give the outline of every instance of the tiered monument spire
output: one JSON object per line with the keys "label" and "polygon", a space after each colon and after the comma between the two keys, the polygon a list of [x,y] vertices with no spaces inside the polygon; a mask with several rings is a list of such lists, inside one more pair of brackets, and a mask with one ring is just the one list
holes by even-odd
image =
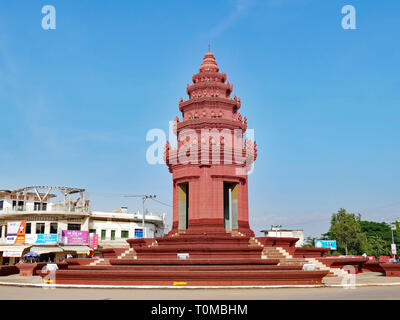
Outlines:
{"label": "tiered monument spire", "polygon": [[235,96],[231,98],[233,87],[229,82],[225,73],[220,72],[213,53],[207,52],[204,57],[198,72],[192,76],[193,83],[187,86],[188,101],[180,99],[179,108],[182,114],[182,121],[176,118],[174,128],[178,138],[178,149],[172,149],[170,143],[166,144],[165,160],[173,177],[173,227],[172,232],[198,232],[213,232],[240,231],[247,234],[253,234],[249,227],[248,218],[248,200],[247,173],[257,155],[256,144],[246,138],[243,146],[243,135],[247,128],[247,119],[242,117],[238,111],[241,106],[241,100]]}

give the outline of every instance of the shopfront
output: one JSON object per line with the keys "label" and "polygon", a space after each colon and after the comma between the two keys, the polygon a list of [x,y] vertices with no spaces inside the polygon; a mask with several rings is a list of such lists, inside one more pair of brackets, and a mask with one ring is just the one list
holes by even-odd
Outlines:
{"label": "shopfront", "polygon": [[9,246],[0,246],[0,261],[2,265],[13,265],[19,262],[20,259],[24,257],[22,256],[28,252],[29,252],[30,245],[13,245]]}

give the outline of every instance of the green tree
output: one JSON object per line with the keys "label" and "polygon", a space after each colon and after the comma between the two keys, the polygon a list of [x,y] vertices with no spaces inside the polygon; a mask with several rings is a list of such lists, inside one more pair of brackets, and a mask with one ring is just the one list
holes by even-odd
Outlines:
{"label": "green tree", "polygon": [[362,249],[363,253],[364,252],[368,255],[372,255],[378,257],[382,255],[390,255],[390,246],[388,246],[387,242],[378,236],[374,235],[372,235],[367,237],[367,241],[363,244]]}
{"label": "green tree", "polygon": [[[362,221],[360,214],[347,213],[345,209],[341,208],[338,212],[332,215],[330,228],[328,232],[321,235],[320,239],[327,240],[337,240],[338,251],[329,252],[328,255],[346,254],[355,254],[359,255],[364,253],[378,257],[382,255],[391,255],[392,232],[391,227],[388,223],[382,222],[366,221]],[[399,248],[400,246],[400,226],[398,221],[395,221],[396,229],[393,233],[395,242]],[[308,237],[308,240],[304,246],[313,246],[315,238]]]}
{"label": "green tree", "polygon": [[361,231],[360,223],[361,219],[361,215],[356,215],[353,213],[347,213],[345,209],[341,208],[338,212],[333,214],[331,220],[331,224],[329,232],[323,236],[329,236],[337,241],[338,251],[343,252],[347,255],[350,254],[359,254],[365,244],[367,240],[366,236]]}
{"label": "green tree", "polygon": [[[391,251],[390,246],[392,242],[392,233],[391,226],[384,222],[378,223],[380,222],[366,221],[360,221],[361,231],[366,234],[368,242],[364,248],[364,251],[369,255],[374,255],[378,257],[381,255],[391,255]],[[400,236],[398,228],[394,232],[394,239],[396,244],[400,243]],[[398,222],[395,223],[398,225]]]}
{"label": "green tree", "polygon": [[315,238],[310,236],[308,237],[307,237],[303,246],[304,247],[312,247],[310,248],[314,247],[315,241],[318,238]]}

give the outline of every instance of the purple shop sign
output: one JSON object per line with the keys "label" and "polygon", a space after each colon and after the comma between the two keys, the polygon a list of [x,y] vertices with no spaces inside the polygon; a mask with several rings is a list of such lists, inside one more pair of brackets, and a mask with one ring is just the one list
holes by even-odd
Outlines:
{"label": "purple shop sign", "polygon": [[88,231],[72,230],[62,230],[62,240],[63,244],[88,244],[88,237],[89,233]]}

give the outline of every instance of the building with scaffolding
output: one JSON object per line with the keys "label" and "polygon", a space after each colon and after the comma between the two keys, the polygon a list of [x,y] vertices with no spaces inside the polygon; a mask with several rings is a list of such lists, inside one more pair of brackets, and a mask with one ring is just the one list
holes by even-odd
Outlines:
{"label": "building with scaffolding", "polygon": [[129,238],[143,238],[143,233],[148,237],[164,236],[165,213],[158,213],[146,212],[144,219],[141,212],[129,213],[126,207],[109,212],[92,211],[84,189],[66,187],[32,186],[14,190],[0,190],[0,264],[13,264],[17,262],[28,252],[35,252],[39,254],[41,260],[58,260],[68,256],[81,257],[86,257],[89,253],[102,248],[129,246],[125,241]]}

